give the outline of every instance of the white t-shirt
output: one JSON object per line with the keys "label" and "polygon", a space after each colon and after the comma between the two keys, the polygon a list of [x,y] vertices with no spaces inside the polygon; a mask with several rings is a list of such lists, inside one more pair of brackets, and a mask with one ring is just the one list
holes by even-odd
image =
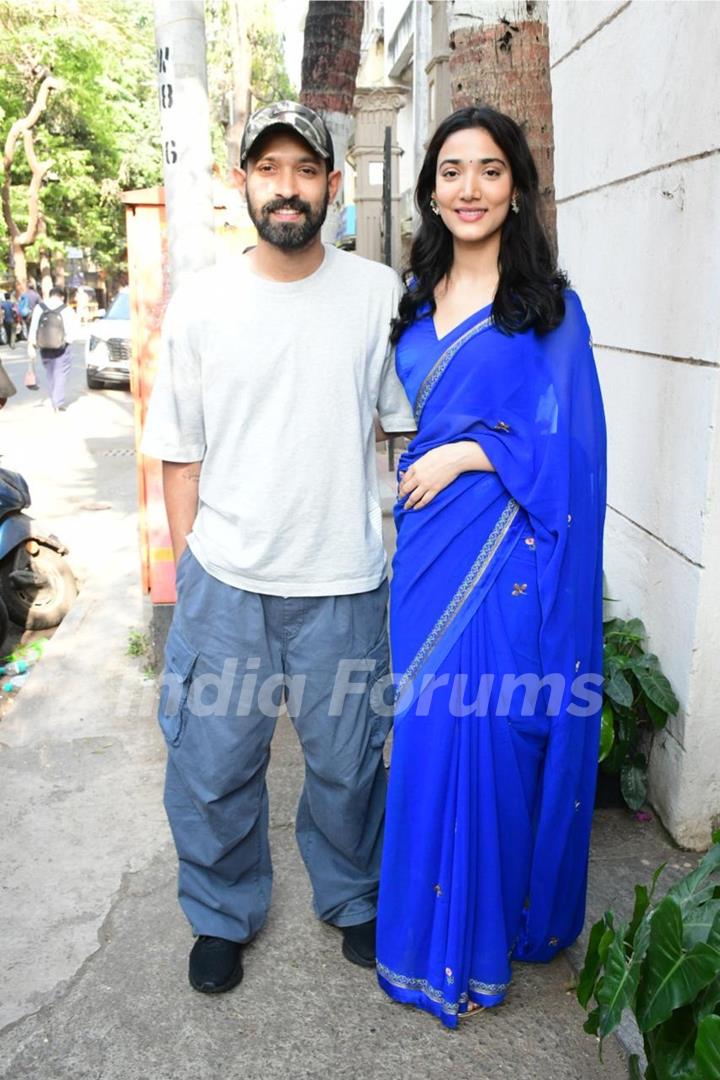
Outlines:
{"label": "white t-shirt", "polygon": [[76,314],[68,305],[63,306],[63,299],[51,295],[47,300],[37,303],[33,309],[28,332],[28,343],[33,349],[37,347],[37,330],[43,311],[42,303],[50,310],[55,310],[62,307],[61,316],[64,328],[66,343],[69,344],[79,336],[79,326]]}
{"label": "white t-shirt", "polygon": [[377,588],[386,574],[373,425],[375,409],[386,432],[411,431],[416,426],[388,346],[389,324],[396,313],[401,285],[395,272],[381,264],[326,246],[323,264],[307,278],[287,283],[264,279],[252,271],[246,256],[220,262],[195,274],[181,285],[168,306],[163,329],[160,361],[141,446],[144,454],[172,462],[202,460],[198,513],[187,543],[202,566],[217,579],[248,591],[281,596],[314,596],[352,594]]}

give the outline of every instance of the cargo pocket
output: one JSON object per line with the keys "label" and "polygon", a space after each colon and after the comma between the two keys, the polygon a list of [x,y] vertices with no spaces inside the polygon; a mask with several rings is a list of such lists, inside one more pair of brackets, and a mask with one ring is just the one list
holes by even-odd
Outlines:
{"label": "cargo pocket", "polygon": [[186,720],[186,705],[192,677],[192,672],[198,657],[198,651],[189,646],[180,632],[171,626],[165,649],[165,664],[161,684],[158,714],[159,723],[168,744],[174,747],[178,746],[182,738]]}

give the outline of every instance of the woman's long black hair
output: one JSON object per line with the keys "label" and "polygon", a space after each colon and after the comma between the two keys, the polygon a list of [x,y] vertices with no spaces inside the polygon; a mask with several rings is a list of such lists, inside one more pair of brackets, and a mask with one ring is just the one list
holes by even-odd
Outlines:
{"label": "woman's long black hair", "polygon": [[456,132],[474,127],[484,128],[506,156],[510,167],[519,206],[519,213],[509,212],[502,226],[499,260],[499,282],[491,311],[496,327],[507,333],[521,332],[533,326],[541,334],[558,326],[564,318],[565,307],[562,291],[568,283],[564,274],[558,270],[540,220],[538,210],[539,190],[537,169],[524,134],[518,124],[508,116],[492,108],[471,106],[456,111],[439,125],[429,144],[417,183],[415,198],[422,221],[413,241],[406,279],[409,285],[400,302],[398,316],[392,324],[391,341],[395,344],[405,329],[415,320],[419,308],[429,303],[431,317],[436,307],[434,296],[436,286],[451,270],[453,259],[453,237],[438,215],[431,211],[431,198],[435,189],[438,155],[445,141]]}

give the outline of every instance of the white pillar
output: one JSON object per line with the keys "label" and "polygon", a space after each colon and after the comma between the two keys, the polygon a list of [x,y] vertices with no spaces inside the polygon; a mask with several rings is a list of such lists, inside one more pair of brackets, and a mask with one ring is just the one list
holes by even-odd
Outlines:
{"label": "white pillar", "polygon": [[175,290],[185,274],[214,262],[214,237],[210,119],[207,86],[206,47],[203,0],[155,0],[155,23],[159,96],[161,123],[171,289]]}

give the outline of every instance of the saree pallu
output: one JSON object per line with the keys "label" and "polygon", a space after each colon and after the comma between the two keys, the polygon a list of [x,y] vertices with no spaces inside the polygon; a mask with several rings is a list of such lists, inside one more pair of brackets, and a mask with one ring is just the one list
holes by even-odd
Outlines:
{"label": "saree pallu", "polygon": [[485,308],[438,342],[431,317],[417,319],[397,345],[397,370],[415,407],[419,431],[399,463],[399,474],[433,447],[464,439],[478,442],[496,471],[463,473],[419,512],[395,506],[398,539],[391,592],[390,629],[397,698],[378,915],[378,978],[390,997],[428,1010],[453,1027],[470,1000],[486,1006],[501,1003],[511,980],[511,959],[547,961],[576,938],[583,926],[588,854],[597,761],[602,674],[602,539],[605,505],[605,425],[588,326],[577,295],[568,290],[564,322],[548,335],[499,333]]}

